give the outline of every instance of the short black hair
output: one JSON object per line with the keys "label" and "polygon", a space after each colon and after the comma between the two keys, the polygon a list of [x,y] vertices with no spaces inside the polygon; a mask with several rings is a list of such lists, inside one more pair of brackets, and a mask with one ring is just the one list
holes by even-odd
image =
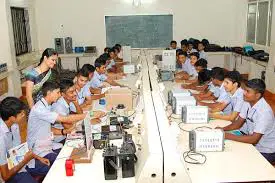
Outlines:
{"label": "short black hair", "polygon": [[95,71],[95,67],[93,65],[89,64],[84,64],[82,67],[82,69],[86,70],[87,72],[92,73]]}
{"label": "short black hair", "polygon": [[266,85],[264,81],[261,79],[252,79],[248,81],[246,85],[247,87],[252,89],[256,92],[261,94],[261,96],[262,98],[266,89]]}
{"label": "short black hair", "polygon": [[198,60],[200,58],[200,54],[197,52],[193,52],[189,54],[190,57],[193,56],[197,57]]}
{"label": "short black hair", "polygon": [[197,67],[201,66],[202,68],[206,69],[207,68],[207,64],[208,64],[207,60],[206,60],[202,58],[200,59],[196,62],[194,66]]}
{"label": "short black hair", "polygon": [[188,45],[191,44],[193,45],[193,42],[192,41],[188,41],[187,43]]}
{"label": "short black hair", "polygon": [[205,48],[205,44],[201,41],[197,43],[200,44],[202,44]]}
{"label": "short black hair", "polygon": [[183,52],[179,52],[178,55],[185,55],[183,56],[187,57],[187,52],[181,51]]}
{"label": "short black hair", "polygon": [[105,49],[104,47],[104,52],[110,52],[108,51],[112,48],[109,47],[106,47]]}
{"label": "short black hair", "polygon": [[66,79],[62,79],[64,80],[61,80],[60,85],[60,89],[62,93],[66,92],[67,90],[73,86],[74,86],[74,84],[73,80]]}
{"label": "short black hair", "polygon": [[118,47],[120,50],[122,46],[119,44],[115,44],[115,47]]}
{"label": "short black hair", "polygon": [[20,112],[24,110],[27,111],[27,107],[22,101],[15,97],[6,97],[0,104],[0,115],[2,119],[2,120],[6,121],[7,120],[11,117],[16,117]]}
{"label": "short black hair", "polygon": [[115,52],[117,49],[118,53],[120,49],[118,46],[114,46],[113,48]]}
{"label": "short black hair", "polygon": [[242,78],[241,74],[237,71],[230,71],[225,74],[225,78],[226,78],[233,82],[234,83],[238,83],[238,87],[242,86],[241,85]]}
{"label": "short black hair", "polygon": [[204,84],[209,81],[210,81],[212,75],[212,71],[207,69],[204,69],[198,73],[198,81],[200,85],[203,84]]}
{"label": "short black hair", "polygon": [[47,96],[47,94],[50,90],[50,92],[57,89],[60,89],[60,87],[58,83],[56,82],[49,81],[45,82],[42,86],[42,91],[43,97]]}
{"label": "short black hair", "polygon": [[110,48],[108,51],[109,55],[112,51],[113,52],[115,53],[115,52],[114,48]]}
{"label": "short black hair", "polygon": [[109,57],[109,53],[104,53],[98,57],[101,59],[107,61],[108,60],[110,56]]}
{"label": "short black hair", "polygon": [[181,49],[177,49],[176,52],[177,54],[181,52],[183,52],[183,50]]}
{"label": "short black hair", "polygon": [[106,60],[104,60],[100,58],[99,58],[95,60],[95,68],[100,68],[101,66],[106,64]]}
{"label": "short black hair", "polygon": [[220,80],[218,81],[223,81],[225,77],[225,73],[223,68],[216,67],[212,69],[212,78],[215,79]]}
{"label": "short black hair", "polygon": [[187,39],[185,39],[181,41],[181,45],[187,45],[188,42]]}
{"label": "short black hair", "polygon": [[170,43],[170,45],[175,44],[176,44],[178,43],[174,40],[173,39]]}
{"label": "short black hair", "polygon": [[81,76],[86,77],[88,78],[90,73],[88,69],[84,69],[82,68],[78,71],[77,76]]}

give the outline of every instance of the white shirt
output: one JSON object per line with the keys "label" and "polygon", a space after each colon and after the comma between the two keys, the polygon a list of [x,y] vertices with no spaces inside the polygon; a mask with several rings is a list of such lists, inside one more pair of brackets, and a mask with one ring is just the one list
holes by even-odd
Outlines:
{"label": "white shirt", "polygon": [[100,74],[96,71],[95,70],[94,75],[90,82],[88,83],[90,83],[90,87],[94,88],[98,88],[102,86],[102,84],[106,79],[107,81],[107,76],[104,74]]}
{"label": "white shirt", "polygon": [[[43,98],[37,102],[33,107],[29,115],[28,124],[28,131],[27,140],[29,148],[30,149],[32,149],[35,154],[39,156],[43,157],[50,153],[52,153],[53,146],[53,142],[51,128],[57,119],[58,115],[58,113],[54,112],[51,111],[51,105],[48,104],[44,98]],[[29,168],[33,168],[35,167],[35,163],[34,159],[28,163]]]}
{"label": "white shirt", "polygon": [[231,101],[232,111],[239,112],[240,112],[243,105],[244,101],[243,97],[244,93],[243,89],[239,87],[233,95],[232,97],[231,95]]}
{"label": "white shirt", "polygon": [[224,87],[224,84],[222,84],[220,88],[220,95],[218,99],[217,98],[217,102],[224,103],[226,104],[226,106],[223,110],[223,113],[226,114],[230,114],[232,112],[232,108],[230,104],[229,106],[231,100],[229,95],[228,92],[227,93]]}
{"label": "white shirt", "polygon": [[199,52],[200,58],[202,58],[206,60],[207,60],[207,56],[204,50],[203,50]]}
{"label": "white shirt", "polygon": [[[0,118],[0,155],[0,165],[4,165],[8,163],[7,160],[7,156],[8,150],[21,144],[21,140],[17,137],[20,137],[20,135],[19,131],[17,131],[11,132],[13,131],[9,129],[4,121]],[[18,172],[25,172],[25,166]],[[16,126],[18,126],[17,123]]]}
{"label": "white shirt", "polygon": [[241,129],[245,134],[252,135],[254,132],[257,133],[263,134],[261,138],[255,147],[256,147],[259,152],[264,153],[274,153],[275,151],[275,121],[273,111],[269,104],[268,104],[264,98],[262,98],[252,107],[248,102],[244,102],[242,109],[239,115],[242,118],[247,120]]}

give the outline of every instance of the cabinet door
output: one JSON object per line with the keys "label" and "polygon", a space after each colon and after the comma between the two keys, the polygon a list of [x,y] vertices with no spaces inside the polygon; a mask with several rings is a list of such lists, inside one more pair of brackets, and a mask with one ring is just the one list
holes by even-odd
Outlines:
{"label": "cabinet door", "polygon": [[209,68],[218,67],[224,68],[225,62],[225,56],[224,54],[218,55],[214,55],[208,54],[207,59],[208,57],[208,66]]}

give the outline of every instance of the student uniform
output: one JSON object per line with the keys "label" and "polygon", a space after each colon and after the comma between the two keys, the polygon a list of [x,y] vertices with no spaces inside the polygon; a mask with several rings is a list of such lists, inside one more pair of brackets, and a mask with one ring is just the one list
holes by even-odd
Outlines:
{"label": "student uniform", "polygon": [[257,133],[263,134],[261,138],[257,144],[255,146],[256,148],[270,163],[275,162],[275,126],[274,115],[271,107],[270,106],[263,97],[252,107],[251,106],[248,102],[244,102],[243,106],[239,115],[241,118],[245,119],[245,122],[241,129],[241,131],[248,135],[252,135],[254,132]]}
{"label": "student uniform", "polygon": [[199,52],[200,60],[202,58],[206,60],[207,60],[207,56],[204,50],[203,50]]}
{"label": "student uniform", "polygon": [[90,84],[92,88],[97,88],[102,87],[102,83],[107,80],[107,76],[104,74],[100,74],[96,71],[95,70],[93,78],[91,79]]}
{"label": "student uniform", "polygon": [[243,96],[244,96],[244,92],[242,88],[239,87],[236,91],[232,96],[230,94],[231,99],[231,103],[230,104],[232,108],[232,113],[233,111],[237,112],[241,112],[241,109],[243,105],[244,101]]}
{"label": "student uniform", "polygon": [[[86,83],[84,87],[79,90],[81,91],[77,91],[76,89],[77,96],[77,100],[79,105],[82,105],[85,101],[86,97],[88,97],[92,95],[90,91],[90,87],[91,83],[90,83],[92,81],[90,81],[87,83]],[[74,112],[76,112],[76,108],[73,103],[70,103],[70,110]]]}
{"label": "student uniform", "polygon": [[115,61],[113,60],[115,59],[112,59],[109,64],[108,64],[106,68],[107,70],[112,68],[112,67],[116,65]]}
{"label": "student uniform", "polygon": [[208,84],[208,90],[213,93],[213,94],[217,99],[220,95],[220,88],[216,86],[211,82]]}
{"label": "student uniform", "polygon": [[230,114],[232,111],[232,106],[230,105],[231,99],[228,93],[227,91],[226,93],[226,91],[223,84],[222,84],[219,89],[220,89],[220,94],[217,100],[217,102],[224,103],[226,104],[226,106],[223,110],[223,113],[226,114]]}
{"label": "student uniform", "polygon": [[190,59],[187,58],[186,60],[182,65],[182,71],[186,72],[187,74],[188,72],[188,75],[195,77],[199,76],[198,75],[198,74],[195,68],[191,63]]}
{"label": "student uniform", "polygon": [[[45,158],[49,159],[51,165],[52,165],[56,158],[60,150],[61,149],[54,149],[51,128],[57,119],[58,113],[51,111],[51,105],[48,104],[44,98],[40,99],[33,107],[29,115],[28,126],[28,133],[27,140],[29,148],[37,155]],[[39,160],[31,160],[28,164],[27,170],[32,174],[37,175],[46,175],[49,170],[51,166],[43,165]],[[62,147],[61,143],[59,147]]]}
{"label": "student uniform", "polygon": [[[56,103],[52,104],[52,111],[57,113],[63,116],[68,116],[70,113],[71,111],[70,107],[75,105],[71,102],[68,104],[63,97],[60,97],[57,101]],[[58,135],[54,137],[54,142],[61,143],[59,142],[63,143],[62,140],[63,142],[66,138],[66,137],[62,135]],[[55,128],[60,129],[64,129],[63,125],[59,122],[55,122],[53,126]]]}
{"label": "student uniform", "polygon": [[[4,121],[0,118],[0,161],[0,165],[3,165],[8,164],[7,160],[7,156],[8,150],[19,145],[20,145],[21,141],[18,137],[20,137],[20,134],[13,135],[18,132],[16,131],[12,132],[7,126]],[[25,166],[23,168],[7,181],[5,182],[8,183],[36,183],[36,182],[28,172],[26,171]]]}

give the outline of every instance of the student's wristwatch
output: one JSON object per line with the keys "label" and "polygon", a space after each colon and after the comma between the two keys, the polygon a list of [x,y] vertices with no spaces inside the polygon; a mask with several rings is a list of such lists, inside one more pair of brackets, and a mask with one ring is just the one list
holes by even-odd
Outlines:
{"label": "student's wristwatch", "polygon": [[63,135],[67,135],[65,134],[64,133],[64,129],[61,129],[61,134]]}

